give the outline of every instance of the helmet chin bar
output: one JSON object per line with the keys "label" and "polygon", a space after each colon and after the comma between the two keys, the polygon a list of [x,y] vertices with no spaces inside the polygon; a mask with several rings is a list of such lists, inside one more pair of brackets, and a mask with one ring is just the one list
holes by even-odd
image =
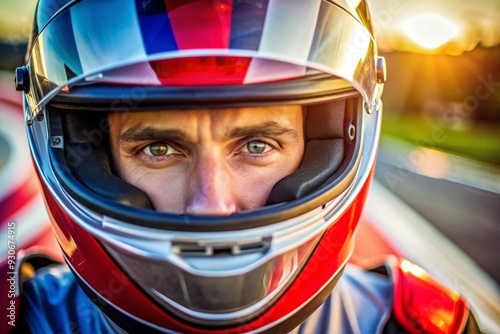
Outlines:
{"label": "helmet chin bar", "polygon": [[[226,254],[221,247],[218,252],[210,256],[186,256],[171,254],[177,259],[170,261],[157,260],[130,254],[112,247],[105,247],[111,256],[119,263],[123,270],[142,290],[159,304],[173,314],[191,323],[207,326],[234,326],[251,320],[268,309],[295,278],[308,259],[320,236],[314,236],[301,245],[285,250],[269,259],[269,252],[249,251],[242,254]],[[181,262],[180,266],[172,262]]]}
{"label": "helmet chin bar", "polygon": [[[122,329],[126,328],[129,333],[138,333],[142,332],[146,333],[171,333],[171,331],[140,319],[115,306],[106,299],[98,292],[88,285],[82,277],[70,266],[71,269],[77,281],[87,295],[100,310],[104,312],[113,325]],[[327,284],[322,291],[316,294],[301,308],[287,318],[286,321],[274,322],[258,330],[259,333],[288,333],[297,327],[325,301],[337,283],[342,274],[343,266],[338,273]],[[238,333],[247,332],[246,323],[239,324],[233,327],[213,328],[210,330],[218,330],[222,329],[229,333]],[[201,331],[194,330],[199,327],[192,327],[188,323],[189,332],[207,333],[206,328],[202,327]]]}

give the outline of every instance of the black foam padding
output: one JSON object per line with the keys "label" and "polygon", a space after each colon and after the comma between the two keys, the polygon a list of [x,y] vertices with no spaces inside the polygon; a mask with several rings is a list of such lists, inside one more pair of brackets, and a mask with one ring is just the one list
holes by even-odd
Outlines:
{"label": "black foam padding", "polygon": [[316,104],[307,106],[306,120],[305,125],[305,133],[307,140],[326,139],[340,138],[344,136],[344,130],[346,107],[346,101],[344,98],[339,100],[335,100],[327,103]]}
{"label": "black foam padding", "polygon": [[307,142],[301,165],[296,171],[276,183],[271,192],[267,202],[268,205],[291,201],[299,198],[318,188],[323,183],[338,170],[344,159],[344,141],[341,137],[334,139],[312,140]]}
{"label": "black foam padding", "polygon": [[[109,156],[102,147],[96,147],[89,151],[83,162],[72,166],[73,174],[88,188],[100,195],[106,198],[125,205],[148,209],[153,209],[152,203],[147,195],[142,191],[112,174],[107,166],[109,163]],[[81,145],[77,144],[69,144],[67,147],[67,156],[75,156],[80,150]]]}
{"label": "black foam padding", "polygon": [[[109,148],[109,141],[107,131],[96,128],[96,124],[102,123],[96,117],[89,119],[81,117],[77,117],[74,113],[66,113],[63,117],[63,123],[65,126],[65,153],[66,161],[76,178],[89,189],[106,198],[125,205],[148,209],[154,209],[149,197],[143,191],[114,175]],[[101,121],[107,116],[101,114]]]}

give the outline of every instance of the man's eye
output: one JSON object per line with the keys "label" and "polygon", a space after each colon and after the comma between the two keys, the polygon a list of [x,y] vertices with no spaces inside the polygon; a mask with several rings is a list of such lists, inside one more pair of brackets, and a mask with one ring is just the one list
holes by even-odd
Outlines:
{"label": "man's eye", "polygon": [[259,141],[252,141],[248,143],[247,143],[246,147],[249,153],[254,154],[260,154],[265,152],[270,149],[269,145],[263,142]]}
{"label": "man's eye", "polygon": [[142,150],[146,155],[153,156],[163,156],[177,152],[176,150],[171,147],[171,146],[164,143],[154,143],[147,146]]}

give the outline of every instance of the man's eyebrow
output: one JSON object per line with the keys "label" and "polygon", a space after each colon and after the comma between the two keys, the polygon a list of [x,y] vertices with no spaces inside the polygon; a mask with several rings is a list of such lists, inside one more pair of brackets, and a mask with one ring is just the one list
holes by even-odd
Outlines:
{"label": "man's eyebrow", "polygon": [[151,140],[159,140],[157,141],[166,140],[182,140],[186,138],[186,134],[179,130],[175,129],[162,129],[151,127],[143,127],[139,125],[130,128],[123,132],[118,135],[118,142],[131,142]]}
{"label": "man's eyebrow", "polygon": [[299,134],[295,129],[287,127],[278,123],[273,121],[269,121],[261,124],[251,126],[243,127],[237,127],[232,129],[228,132],[227,137],[232,138],[242,137],[257,136],[278,136],[285,135],[289,137],[296,142],[300,141],[299,140]]}
{"label": "man's eyebrow", "polygon": [[[164,140],[181,141],[186,140],[187,134],[180,130],[176,129],[161,129],[149,126],[145,127],[138,125],[130,128],[118,135],[118,142],[130,142],[154,140],[160,141]],[[278,136],[285,135],[295,142],[299,142],[299,136],[296,130],[282,125],[276,122],[270,121],[261,124],[234,128],[229,131],[225,136],[227,138],[235,138],[257,136]]]}

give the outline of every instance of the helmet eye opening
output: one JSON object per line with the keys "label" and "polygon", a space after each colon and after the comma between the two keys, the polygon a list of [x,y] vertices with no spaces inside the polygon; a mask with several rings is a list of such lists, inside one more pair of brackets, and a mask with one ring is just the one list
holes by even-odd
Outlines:
{"label": "helmet eye opening", "polygon": [[[299,169],[277,183],[274,187],[265,206],[261,208],[239,212],[229,216],[197,216],[172,214],[154,211],[153,203],[144,192],[120,179],[115,172],[111,158],[106,112],[82,111],[50,106],[47,109],[51,137],[63,137],[63,144],[54,145],[50,148],[53,156],[52,163],[56,175],[67,192],[73,195],[77,202],[82,203],[95,212],[124,221],[132,221],[136,224],[171,229],[181,229],[188,221],[195,228],[222,230],[254,227],[256,222],[261,225],[282,221],[284,217],[292,217],[324,205],[348,188],[354,178],[359,150],[359,140],[355,140],[348,134],[361,127],[362,102],[360,96],[351,98],[339,98],[320,103],[309,104],[305,106],[306,121],[304,130],[307,148]],[[183,226],[174,226],[180,222]]]}

